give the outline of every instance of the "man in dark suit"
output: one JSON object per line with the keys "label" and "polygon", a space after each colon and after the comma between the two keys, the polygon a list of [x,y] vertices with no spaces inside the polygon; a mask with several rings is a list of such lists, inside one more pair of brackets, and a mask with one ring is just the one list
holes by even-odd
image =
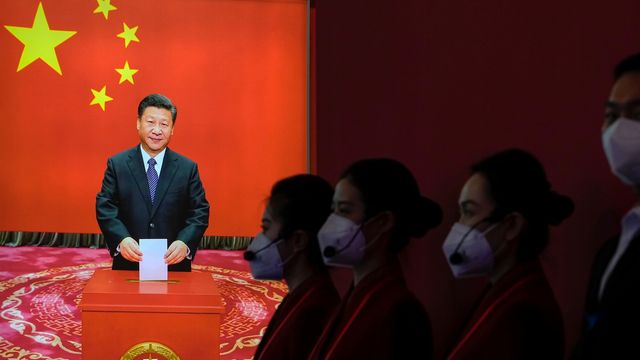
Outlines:
{"label": "man in dark suit", "polygon": [[573,354],[573,359],[640,359],[640,348],[637,344],[640,324],[640,53],[625,59],[616,66],[614,73],[615,82],[606,105],[602,137],[604,150],[612,171],[621,181],[634,189],[637,199],[635,204],[623,218],[621,233],[605,243],[598,253],[593,263],[585,310],[585,325],[583,334]]}
{"label": "man in dark suit", "polygon": [[143,255],[137,241],[142,238],[166,238],[168,249],[164,257],[170,271],[189,271],[199,243],[208,225],[209,207],[196,163],[166,147],[172,136],[178,110],[169,99],[159,94],[153,94],[143,98],[138,107],[137,129],[141,144],[108,159],[101,191],[97,194],[96,205],[97,218],[113,260],[113,270],[137,270]]}

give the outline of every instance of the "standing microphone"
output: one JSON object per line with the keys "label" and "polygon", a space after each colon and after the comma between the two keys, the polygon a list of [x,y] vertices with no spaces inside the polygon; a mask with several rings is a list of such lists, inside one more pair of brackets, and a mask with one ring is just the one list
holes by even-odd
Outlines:
{"label": "standing microphone", "polygon": [[360,226],[358,229],[349,241],[342,247],[338,250],[333,246],[329,246],[325,247],[323,251],[323,255],[327,258],[331,258],[342,252],[349,247],[356,237],[361,230]]}
{"label": "standing microphone", "polygon": [[469,233],[473,231],[476,227],[482,223],[494,221],[498,219],[494,216],[491,216],[479,221],[472,226],[470,228],[464,235],[456,247],[453,253],[449,256],[449,260],[452,265],[458,265],[464,262],[465,258],[465,255],[459,251],[460,248],[464,241],[467,237]]}

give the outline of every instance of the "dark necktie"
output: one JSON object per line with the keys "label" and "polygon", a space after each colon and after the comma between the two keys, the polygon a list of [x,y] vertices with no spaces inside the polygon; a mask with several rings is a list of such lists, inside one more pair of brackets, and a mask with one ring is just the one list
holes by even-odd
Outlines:
{"label": "dark necktie", "polygon": [[147,172],[147,177],[149,186],[151,201],[153,205],[154,202],[155,194],[158,182],[158,174],[155,168],[156,162],[156,160],[152,158],[151,157],[148,161],[149,166]]}

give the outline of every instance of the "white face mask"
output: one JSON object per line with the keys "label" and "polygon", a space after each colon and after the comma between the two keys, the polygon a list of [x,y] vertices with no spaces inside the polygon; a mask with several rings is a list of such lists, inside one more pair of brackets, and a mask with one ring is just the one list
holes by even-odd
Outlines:
{"label": "white face mask", "polygon": [[332,213],[319,231],[318,237],[320,248],[323,258],[325,264],[331,266],[338,266],[351,268],[359,264],[362,260],[366,244],[364,236],[361,230],[361,226],[344,217]]}
{"label": "white face mask", "polygon": [[281,240],[273,241],[273,242],[262,233],[259,233],[247,247],[247,252],[245,252],[245,259],[249,256],[249,263],[252,275],[255,279],[262,280],[281,280],[283,277],[283,264],[276,244]]}
{"label": "white face mask", "polygon": [[607,128],[602,135],[602,140],[605,153],[610,166],[613,173],[625,183],[629,185],[636,185],[640,184],[640,122],[624,118],[620,118]]}
{"label": "white face mask", "polygon": [[[485,234],[492,230],[497,224],[490,227],[485,231],[481,232],[466,225],[459,223],[455,223],[452,228],[442,246],[445,255],[455,278],[462,278],[488,275],[493,268],[494,258],[492,250],[485,236]],[[459,263],[452,263],[452,257],[461,260]]]}

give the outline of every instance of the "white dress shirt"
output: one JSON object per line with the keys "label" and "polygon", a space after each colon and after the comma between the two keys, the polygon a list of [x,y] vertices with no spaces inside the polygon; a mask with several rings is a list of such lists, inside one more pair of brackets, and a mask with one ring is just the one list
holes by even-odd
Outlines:
{"label": "white dress shirt", "polygon": [[[153,157],[156,161],[155,169],[158,175],[158,178],[160,178],[160,175],[164,158],[165,152],[166,152],[166,148],[165,148],[158,154],[154,157]],[[146,152],[142,146],[141,144],[140,146],[143,163],[145,167],[145,173],[147,172],[149,167],[148,160],[152,157]]]}
{"label": "white dress shirt", "polygon": [[607,267],[602,277],[599,290],[599,299],[601,299],[603,293],[607,282],[616,265],[628,247],[632,239],[637,235],[640,228],[640,205],[629,210],[622,220],[622,230],[616,250]]}

